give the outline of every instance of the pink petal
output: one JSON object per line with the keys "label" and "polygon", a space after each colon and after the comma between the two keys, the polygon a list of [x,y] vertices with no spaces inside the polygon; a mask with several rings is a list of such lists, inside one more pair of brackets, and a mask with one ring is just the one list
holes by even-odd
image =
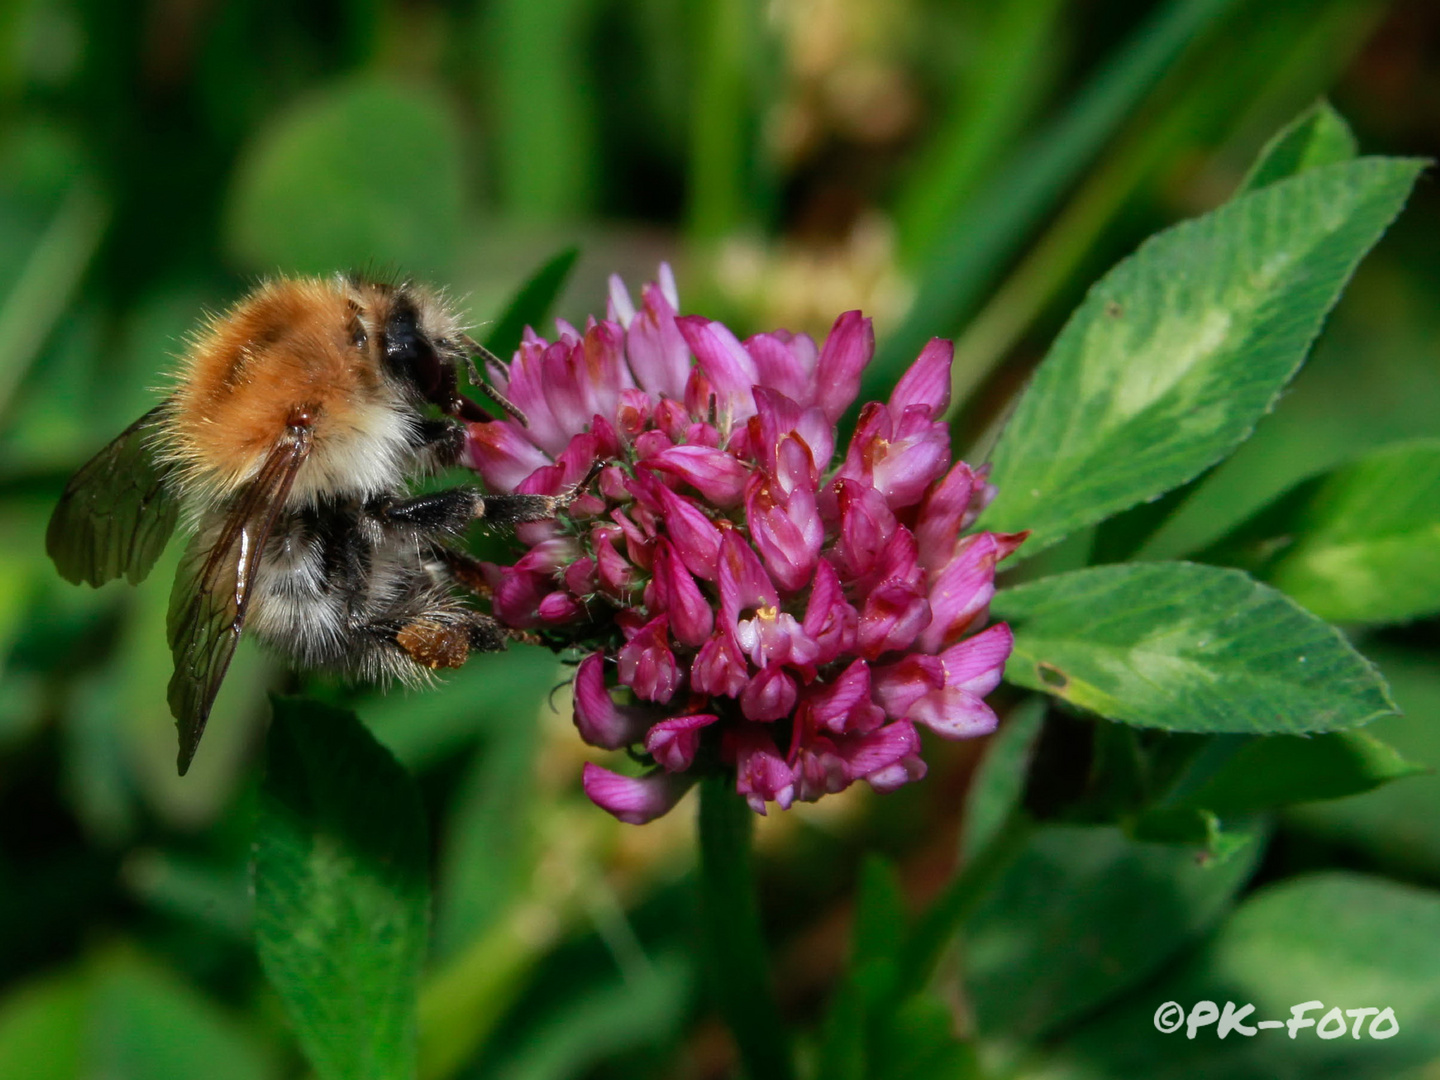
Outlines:
{"label": "pink petal", "polygon": [[743,342],[757,369],[757,385],[774,390],[797,402],[809,403],[813,377],[813,369],[818,353],[813,341],[806,336],[790,337],[783,332],[758,334]]}
{"label": "pink petal", "polygon": [[750,681],[740,695],[741,712],[749,719],[755,721],[774,721],[791,715],[795,707],[798,694],[796,684],[779,663],[771,665]]}
{"label": "pink petal", "polygon": [[715,580],[718,572],[718,562],[721,540],[720,531],[701,509],[692,502],[661,485],[656,492],[665,520],[665,529],[674,544],[681,560],[692,574],[706,580]]}
{"label": "pink petal", "polygon": [[889,407],[894,415],[901,415],[910,405],[921,405],[929,408],[929,415],[938,418],[949,405],[952,367],[954,348],[950,341],[936,338],[929,341],[917,359],[897,383],[889,401]]}
{"label": "pink petal", "polygon": [[857,642],[862,656],[872,660],[889,651],[908,649],[932,619],[929,604],[919,590],[901,582],[891,581],[880,585],[870,593],[860,614],[857,636]]}
{"label": "pink petal", "polygon": [[765,815],[767,802],[773,801],[787,810],[794,800],[794,774],[776,749],[773,739],[768,731],[757,725],[744,725],[728,732],[726,740],[729,756],[733,756],[737,767],[737,791],[745,796],[754,812]]}
{"label": "pink petal", "polygon": [[943,664],[938,657],[911,653],[894,663],[872,669],[873,695],[890,717],[897,719],[905,718],[914,702],[929,693],[945,686],[945,674]]}
{"label": "pink petal", "polygon": [[928,771],[925,762],[916,755],[907,755],[898,762],[868,775],[864,778],[874,790],[880,793],[887,793],[897,789],[905,784],[923,779]]}
{"label": "pink petal", "polygon": [[660,721],[651,728],[645,740],[646,750],[666,769],[672,772],[681,772],[689,768],[699,747],[701,729],[717,721],[719,716],[712,714],[687,714]]}
{"label": "pink petal", "polygon": [[994,592],[994,575],[999,549],[994,533],[979,533],[965,539],[959,544],[955,555],[936,577],[929,596],[932,613],[932,622],[921,635],[918,646],[923,652],[936,653],[961,637],[986,611]]}
{"label": "pink petal", "polygon": [[584,607],[576,598],[564,592],[556,591],[543,598],[537,608],[537,613],[542,622],[551,626],[558,625],[575,620],[584,614]]}
{"label": "pink petal", "polygon": [[840,734],[856,731],[867,731],[879,725],[884,720],[884,714],[871,700],[871,686],[869,669],[865,661],[856,659],[832,683],[811,689],[804,703],[815,726]]}
{"label": "pink petal", "polygon": [[975,484],[975,477],[969,465],[962,461],[956,463],[941,481],[925,497],[921,505],[914,534],[919,546],[919,561],[929,572],[935,572],[948,563],[954,552],[969,509]]}
{"label": "pink petal", "polygon": [[750,421],[751,430],[759,434],[751,436],[750,454],[769,472],[776,472],[776,455],[780,441],[795,429],[802,415],[802,409],[790,398],[776,391],[762,387],[755,387],[753,391],[756,414]]}
{"label": "pink petal", "polygon": [[[561,426],[553,415],[546,393],[546,358],[551,347],[532,333],[521,345],[508,369],[507,397],[527,417],[526,436],[542,449],[552,454],[559,454],[575,431]],[[557,345],[563,352],[566,347]]]}
{"label": "pink petal", "polygon": [[874,567],[897,527],[896,519],[880,492],[856,480],[840,480],[837,485],[840,522],[840,536],[832,551],[831,557],[843,575],[851,579],[862,577]]}
{"label": "pink petal", "polygon": [[778,594],[756,555],[734,529],[725,531],[721,541],[719,557],[719,585],[722,618],[726,628],[733,630],[741,611],[763,608],[779,608]]}
{"label": "pink petal", "polygon": [[824,537],[814,495],[804,488],[798,487],[788,496],[757,475],[747,487],[746,514],[752,540],[762,555],[767,571],[780,588],[792,593],[804,588],[813,576]]}
{"label": "pink petal", "polygon": [[824,471],[829,465],[834,455],[835,445],[835,430],[819,407],[810,407],[803,412],[795,428],[795,433],[804,441],[810,452],[812,460],[819,470]]}
{"label": "pink petal", "polygon": [[586,794],[595,804],[625,823],[641,825],[662,816],[675,806],[693,782],[693,777],[659,770],[642,777],[625,777],[588,762],[584,766],[582,783]]}
{"label": "pink petal", "polygon": [[616,705],[605,685],[603,653],[594,653],[584,659],[577,669],[574,682],[574,723],[586,743],[606,749],[618,749],[642,740],[650,726],[663,714],[647,708]]}
{"label": "pink petal", "polygon": [[950,458],[949,433],[944,423],[927,424],[924,430],[894,440],[873,456],[871,463],[871,475],[874,486],[881,491],[890,507],[897,510],[920,502],[929,486],[946,471]]}
{"label": "pink petal", "polygon": [[826,559],[820,559],[817,565],[802,627],[807,637],[816,643],[818,652],[815,663],[827,663],[854,648],[858,619],[857,611],[845,600],[844,593],[834,567]]}
{"label": "pink petal", "polygon": [[654,580],[663,592],[663,609],[669,614],[671,631],[680,643],[694,647],[702,645],[710,636],[714,623],[713,610],[669,541],[662,538],[657,541],[654,564]]}
{"label": "pink petal", "polygon": [[649,457],[645,462],[648,467],[657,468],[678,477],[701,493],[711,503],[722,508],[734,506],[740,502],[749,469],[733,456],[719,449],[697,445],[681,445],[669,447]]}
{"label": "pink petal", "polygon": [[526,478],[538,469],[550,465],[551,459],[524,436],[522,429],[508,419],[467,424],[466,463],[478,471],[491,491],[499,493],[512,492]]}
{"label": "pink petal", "polygon": [[816,364],[814,402],[819,405],[830,423],[836,423],[859,393],[861,373],[874,354],[874,336],[872,322],[856,310],[840,315],[827,337]]}
{"label": "pink petal", "polygon": [[697,692],[717,697],[722,696],[734,698],[739,695],[749,681],[749,669],[745,658],[730,635],[717,633],[701,647],[691,666],[691,685]]}
{"label": "pink petal", "polygon": [[674,657],[668,645],[667,617],[663,615],[650,621],[621,648],[618,654],[619,682],[632,688],[639,698],[664,704],[673,696],[680,682],[680,674]]}
{"label": "pink petal", "polygon": [[610,319],[619,323],[623,328],[628,329],[636,314],[632,300],[622,279],[618,274],[612,273],[608,279],[608,291],[607,314]]}
{"label": "pink petal", "polygon": [[857,779],[868,777],[881,770],[886,769],[910,756],[917,755],[921,748],[919,737],[911,724],[905,721],[897,721],[886,725],[871,733],[846,739],[839,743],[840,752],[849,767],[852,777]]}
{"label": "pink petal", "polygon": [[742,423],[755,412],[751,390],[760,381],[754,360],[729,329],[720,323],[697,316],[686,316],[675,320],[717,397],[720,410],[734,424]]}
{"label": "pink petal", "polygon": [[994,712],[977,696],[957,687],[947,687],[928,693],[912,704],[908,712],[909,719],[927,726],[941,737],[952,740],[990,734],[998,724]]}
{"label": "pink petal", "polygon": [[988,695],[1000,682],[1005,664],[1013,648],[1013,635],[1007,624],[999,623],[950,647],[939,655],[946,677],[946,685],[958,687],[978,696]]}
{"label": "pink petal", "polygon": [[638,384],[652,395],[679,399],[683,397],[692,366],[691,355],[675,319],[676,309],[662,290],[651,285],[642,290],[643,305],[627,328],[626,351],[630,367]]}

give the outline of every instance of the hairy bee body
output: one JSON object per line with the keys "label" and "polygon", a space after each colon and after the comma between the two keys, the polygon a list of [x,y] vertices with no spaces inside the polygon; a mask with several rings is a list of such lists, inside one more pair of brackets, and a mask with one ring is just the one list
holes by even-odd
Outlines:
{"label": "hairy bee body", "polygon": [[[564,498],[524,495],[487,496],[468,485],[412,497],[409,482],[459,461],[465,442],[462,420],[490,419],[458,391],[458,368],[480,350],[439,296],[410,284],[395,286],[340,276],[267,281],[223,315],[211,318],[189,343],[168,398],[104,449],[72,479],[52,518],[46,545],[64,577],[97,585],[122,574],[137,581],[153,566],[178,517],[192,533],[172,591],[168,631],[176,663],[168,698],[181,732],[180,768],[187,769],[242,629],[303,667],[330,668],[363,680],[419,682],[434,668],[459,666],[471,651],[503,648],[507,637],[490,617],[470,607],[455,586],[481,589],[479,570],[456,542],[474,519],[505,525],[553,516]],[[510,412],[514,406],[479,384]]]}

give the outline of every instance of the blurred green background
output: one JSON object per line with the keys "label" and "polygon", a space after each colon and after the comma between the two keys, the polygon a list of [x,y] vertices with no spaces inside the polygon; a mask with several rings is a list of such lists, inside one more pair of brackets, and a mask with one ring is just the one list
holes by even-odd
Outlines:
{"label": "blurred green background", "polygon": [[[838,312],[859,306],[874,316],[881,347],[871,386],[882,391],[929,335],[958,336],[957,380],[973,394],[956,419],[957,446],[978,448],[1088,282],[1153,230],[1226,199],[1267,136],[1323,93],[1353,123],[1365,152],[1435,155],[1440,149],[1440,7],[1431,0],[347,0],[2,0],[0,7],[0,1070],[0,1078],[298,1078],[306,1073],[249,944],[246,857],[268,690],[296,687],[275,662],[242,645],[191,774],[176,778],[163,619],[175,552],[138,588],[77,589],[59,580],[43,554],[44,523],[67,474],[149,405],[198,315],[234,300],[258,275],[358,267],[445,283],[477,326],[499,315],[515,288],[561,248],[582,250],[558,312],[574,320],[603,309],[606,274],[617,270],[635,287],[671,260],[685,309],[727,319],[741,333],[782,326],[821,334]],[[476,660],[434,693],[375,695],[333,687],[419,777],[430,809],[437,880],[433,964],[421,1005],[426,1077],[725,1076],[734,1054],[700,992],[691,948],[689,808],[642,830],[617,825],[583,800],[562,669],[546,653],[521,648]],[[1440,431],[1440,199],[1428,175],[1408,211],[1364,266],[1290,395],[1146,550],[1151,557],[1190,552],[1292,482],[1371,446]],[[857,863],[867,849],[897,859],[909,896],[929,896],[953,864],[964,793],[979,747],[930,746],[931,780],[882,800],[860,793],[765,823],[764,903],[785,1007],[797,1024],[813,1022],[843,962]],[[1440,778],[1424,775],[1357,798],[1295,810],[1280,821],[1247,888],[1317,868],[1350,868],[1440,886]],[[1384,667],[1407,714],[1374,727],[1414,760],[1440,765],[1440,625],[1426,622],[1366,633],[1358,644]],[[1156,949],[1179,950],[1214,918],[1212,904]],[[1131,844],[1107,833],[1069,846]]]}

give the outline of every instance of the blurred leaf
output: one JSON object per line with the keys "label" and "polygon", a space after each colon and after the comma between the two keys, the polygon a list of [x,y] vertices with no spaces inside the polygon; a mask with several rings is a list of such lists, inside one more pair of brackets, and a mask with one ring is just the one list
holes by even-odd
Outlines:
{"label": "blurred leaf", "polygon": [[280,1075],[272,1055],[238,1024],[199,993],[156,964],[122,952],[102,961],[95,971],[91,1005],[88,1076],[103,1077],[107,1080],[191,1080],[202,1076],[209,1080],[269,1080]]}
{"label": "blurred leaf", "polygon": [[540,267],[516,294],[488,334],[483,344],[500,358],[507,360],[519,346],[524,330],[527,326],[541,330],[565,284],[579,255],[579,247],[572,246],[562,250]]}
{"label": "blurred leaf", "polygon": [[447,1080],[456,1073],[492,1033],[513,1002],[526,976],[548,948],[563,925],[554,911],[521,904],[508,909],[505,918],[496,922],[426,981],[420,1001],[420,1077],[424,1080]]}
{"label": "blurred leaf", "polygon": [[672,954],[661,956],[632,978],[589,989],[532,1029],[508,1059],[485,1074],[502,1080],[564,1080],[585,1075],[605,1057],[672,1038],[687,1009],[695,972],[690,958]]}
{"label": "blurred leaf", "polygon": [[1316,167],[1351,160],[1357,156],[1358,144],[1347,123],[1326,100],[1320,100],[1274,136],[1265,146],[1241,185],[1238,194],[1248,193]]}
{"label": "blurred leaf", "polygon": [[[1237,4],[1226,16],[1223,27],[1175,65],[1050,225],[957,338],[952,375],[952,402],[965,407],[976,387],[1035,329],[1057,301],[1090,283],[1081,279],[1114,236],[1132,231],[1137,207],[1173,202],[1177,176],[1203,171],[1202,162],[1233,137],[1252,145],[1257,123],[1267,128],[1333,83],[1347,69],[1384,9],[1381,0],[1273,0],[1264,4]],[[961,418],[966,426],[981,417],[983,410]],[[1244,51],[1232,48],[1236,40],[1247,42]]]}
{"label": "blurred leaf", "polygon": [[1440,438],[1389,446],[1291,489],[1200,556],[1208,561],[1241,566],[1260,576],[1321,617],[1338,621],[1395,622],[1440,611]]}
{"label": "blurred leaf", "polygon": [[1395,749],[1365,731],[1356,730],[1306,737],[1278,735],[1254,739],[1239,748],[1221,767],[1178,801],[1184,805],[1204,808],[1222,816],[1252,812],[1299,802],[1339,798],[1368,791],[1392,781],[1430,771],[1406,760]]}
{"label": "blurred leaf", "polygon": [[[823,1023],[814,1076],[831,1080],[865,1080],[868,1063],[867,1026],[867,1003],[888,994],[893,989],[894,973],[893,965],[878,974],[874,968],[860,969],[852,964],[834,991]],[[879,993],[867,993],[864,980],[877,974],[888,979]]]}
{"label": "blurred leaf", "polygon": [[866,1075],[873,1080],[933,1080],[939,1076],[949,1080],[967,1080],[981,1075],[973,1048],[956,1036],[957,1021],[954,1010],[937,993],[927,991],[909,996],[879,1028],[870,1059],[871,1067]]}
{"label": "blurred leaf", "polygon": [[482,736],[503,737],[518,714],[531,723],[540,698],[556,689],[568,675],[547,648],[516,644],[501,653],[474,655],[463,668],[446,676],[422,692],[397,692],[366,698],[362,718],[375,737],[412,771],[424,770]]}
{"label": "blurred leaf", "polygon": [[428,896],[425,820],[417,789],[403,769],[351,714],[299,699],[276,699],[255,852],[255,931],[262,966],[282,1000],[303,1048],[322,1080],[403,1080],[416,1074],[415,1015],[418,977],[427,942]]}
{"label": "blurred leaf", "polygon": [[896,201],[895,218],[903,247],[910,257],[924,254],[945,225],[959,213],[993,169],[997,158],[1011,147],[1058,72],[1055,56],[1062,0],[1006,0],[977,12],[984,21],[980,28],[971,67],[958,82],[939,125]]}
{"label": "blurred leaf", "polygon": [[11,989],[0,1003],[0,1075],[10,1080],[81,1080],[81,1067],[87,1021],[87,989],[78,972],[46,977]]}
{"label": "blurred leaf", "polygon": [[993,480],[1000,492],[984,516],[985,526],[1002,531],[1034,530],[1022,553],[1032,555],[1074,530],[1180,485],[1247,438],[1299,365],[1357,263],[1398,213],[1422,165],[1412,160],[1364,159],[1315,169],[1263,189],[1153,237],[1098,282],[1057,339],[995,447]]}
{"label": "blurred leaf", "polygon": [[[1276,1077],[1345,1077],[1349,1080],[1386,1079],[1440,1054],[1440,984],[1433,975],[1440,966],[1440,894],[1349,873],[1325,873],[1284,881],[1255,893],[1228,918],[1214,938],[1192,959],[1084,1027],[1061,1048],[1057,1061],[1030,1074],[1050,1080],[1138,1076],[1176,1080],[1271,1080]],[[1187,1010],[1200,1000],[1256,1006],[1243,1022],[1289,1019],[1292,1005],[1318,999],[1324,1003],[1308,1015],[1319,1022],[1329,1009],[1392,1008],[1400,1029],[1394,1038],[1350,1037],[1351,1018],[1340,1016],[1345,1037],[1320,1038],[1312,1027],[1291,1040],[1282,1029],[1220,1039],[1212,1025],[1188,1039],[1183,1030],[1163,1035],[1153,1024],[1157,1006],[1173,1000]]]}
{"label": "blurred leaf", "polygon": [[406,85],[369,80],[341,83],[308,98],[271,122],[246,149],[237,170],[227,209],[226,246],[245,267],[267,271],[323,273],[355,269],[382,276],[416,274],[447,278],[459,230],[463,195],[460,137],[448,108],[438,97]]}
{"label": "blurred leaf", "polygon": [[1161,807],[1146,811],[1137,818],[1123,823],[1128,835],[1139,841],[1198,846],[1208,858],[1228,857],[1230,853],[1226,834],[1217,815],[1208,809],[1186,806],[1182,807]]}
{"label": "blurred leaf", "polygon": [[101,243],[110,219],[110,206],[91,181],[83,177],[75,182],[26,260],[20,276],[0,306],[0,412],[5,410],[17,385],[33,363],[58,320],[65,311]]}
{"label": "blurred leaf", "polygon": [[453,954],[487,928],[524,885],[532,871],[537,844],[532,821],[539,729],[535,708],[547,688],[542,685],[530,699],[529,712],[510,715],[508,725],[496,725],[462,781],[445,824],[437,898],[434,949],[439,959]]}
{"label": "blurred leaf", "polygon": [[128,759],[124,710],[116,691],[117,673],[113,668],[84,674],[72,680],[69,689],[72,695],[62,728],[64,739],[63,785],[69,803],[91,837],[103,845],[118,847],[130,840],[137,824],[137,808],[133,788],[133,762]]}
{"label": "blurred leaf", "polygon": [[1132,841],[1114,827],[1046,826],[1039,830],[973,915],[962,935],[963,974],[981,1034],[1027,1040],[1053,1031],[1149,977],[1222,915],[1256,866],[1262,844],[1251,834],[1245,856],[1202,866],[1186,848]]}
{"label": "blurred leaf", "polygon": [[998,730],[991,738],[970,784],[962,820],[960,849],[962,858],[968,858],[990,841],[1023,798],[1030,761],[1049,705],[1045,697],[1030,697],[1008,713]]}
{"label": "blurred leaf", "polygon": [[858,886],[854,927],[852,931],[851,964],[857,967],[873,960],[895,960],[903,944],[909,919],[899,878],[894,866],[878,855],[867,855],[862,865]]}
{"label": "blurred leaf", "polygon": [[157,849],[139,849],[130,851],[121,869],[126,887],[138,900],[167,915],[189,920],[210,930],[232,936],[249,944],[253,913],[247,868],[240,864],[215,865]]}
{"label": "blurred leaf", "polygon": [[1099,567],[1058,575],[997,593],[993,606],[995,617],[1012,623],[1016,645],[1005,670],[1008,681],[1056,696],[1101,715],[1138,726],[1207,733],[1292,733],[1353,728],[1394,710],[1381,676],[1339,633],[1280,594],[1237,571],[1188,563],[1153,563]]}
{"label": "blurred leaf", "polygon": [[833,994],[823,1027],[817,1075],[832,1080],[857,1080],[874,1075],[884,1064],[877,1042],[897,1017],[896,982],[900,957],[907,940],[909,918],[896,868],[878,855],[869,854],[861,865],[847,971]]}
{"label": "blurred leaf", "polygon": [[[146,580],[131,591],[118,651],[110,670],[112,699],[93,701],[96,708],[109,715],[103,720],[96,719],[88,730],[98,738],[102,722],[120,732],[125,752],[122,764],[150,808],[170,825],[193,830],[213,822],[233,798],[263,720],[265,695],[277,663],[251,640],[242,639],[212,709],[206,740],[185,778],[178,775],[175,765],[177,734],[164,689],[173,671],[173,658],[167,643],[166,612],[182,544],[172,544]],[[91,754],[109,751],[91,747]]]}
{"label": "blurred leaf", "polygon": [[[1432,773],[1385,786],[1365,794],[1336,801],[1292,807],[1283,815],[1288,826],[1362,852],[1382,865],[1410,875],[1421,874],[1440,882],[1440,817],[1434,810],[1440,803],[1440,774]],[[1392,685],[1403,715],[1382,718],[1365,730],[1395,746],[1406,758],[1434,766],[1440,765],[1440,668],[1435,662],[1434,651],[1374,647],[1374,654]]]}
{"label": "blurred leaf", "polygon": [[968,315],[997,271],[1023,243],[1034,225],[1050,210],[1067,187],[1096,156],[1119,125],[1166,70],[1234,4],[1235,0],[1168,0],[1111,55],[1096,63],[1095,74],[1064,112],[1019,148],[977,197],[967,202],[939,233],[920,275],[920,289],[902,325],[884,339],[875,361],[866,370],[859,401],[884,400],[888,390],[932,335],[949,332]]}

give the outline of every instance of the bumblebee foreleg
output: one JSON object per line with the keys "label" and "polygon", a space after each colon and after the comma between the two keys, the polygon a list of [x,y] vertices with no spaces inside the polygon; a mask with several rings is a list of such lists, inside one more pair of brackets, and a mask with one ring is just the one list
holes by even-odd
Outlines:
{"label": "bumblebee foreleg", "polygon": [[484,498],[477,489],[469,487],[457,487],[402,500],[384,498],[373,500],[365,507],[369,515],[386,526],[408,528],[424,535],[459,535],[474,518],[483,514],[482,507]]}
{"label": "bumblebee foreleg", "polygon": [[407,528],[426,535],[457,535],[473,520],[480,520],[491,526],[502,528],[552,518],[567,508],[585,486],[584,482],[559,495],[545,495],[514,493],[489,495],[467,485],[402,500],[386,497],[372,500],[366,507],[366,513],[386,526]]}

